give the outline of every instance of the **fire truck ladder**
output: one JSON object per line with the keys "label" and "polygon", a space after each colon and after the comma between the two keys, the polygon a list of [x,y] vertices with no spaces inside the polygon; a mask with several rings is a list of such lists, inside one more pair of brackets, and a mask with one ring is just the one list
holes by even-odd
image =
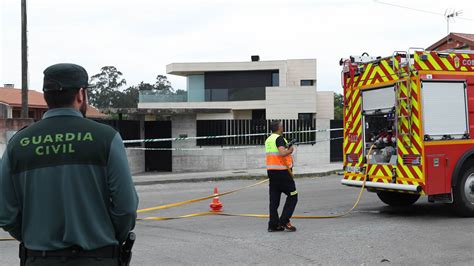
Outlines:
{"label": "fire truck ladder", "polygon": [[[413,132],[412,128],[413,124],[412,115],[412,74],[414,70],[414,65],[412,56],[415,51],[424,51],[424,48],[409,48],[408,52],[402,51],[397,51],[393,53],[392,60],[392,67],[398,78],[395,85],[396,105],[396,121],[398,134],[400,134],[404,143],[407,147],[412,147],[412,140]],[[406,89],[406,93],[403,93],[403,85]],[[406,123],[405,127],[401,126]],[[407,110],[404,113],[403,110]],[[400,58],[400,61],[397,59]]]}
{"label": "fire truck ladder", "polygon": [[[395,95],[396,99],[395,104],[395,116],[397,128],[397,133],[401,136],[404,144],[410,148],[412,145],[412,114],[411,101],[412,97],[411,78],[411,62],[409,52],[403,51],[397,51],[393,53],[392,60],[392,65],[394,72],[397,76],[397,80],[395,84]],[[403,87],[406,87],[406,93],[403,92]]]}

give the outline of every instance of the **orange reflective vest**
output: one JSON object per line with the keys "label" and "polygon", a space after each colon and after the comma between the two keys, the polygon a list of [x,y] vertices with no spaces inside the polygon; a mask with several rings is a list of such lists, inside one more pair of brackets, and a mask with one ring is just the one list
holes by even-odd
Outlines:
{"label": "orange reflective vest", "polygon": [[[293,159],[291,155],[283,156],[280,155],[278,148],[276,144],[276,140],[280,135],[276,134],[272,134],[265,140],[266,158],[266,166],[267,170],[286,170],[293,167]],[[286,139],[284,139],[286,143],[288,143]]]}

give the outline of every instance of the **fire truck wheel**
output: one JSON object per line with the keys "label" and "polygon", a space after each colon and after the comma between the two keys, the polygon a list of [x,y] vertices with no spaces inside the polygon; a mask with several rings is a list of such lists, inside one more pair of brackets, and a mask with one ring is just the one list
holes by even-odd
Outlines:
{"label": "fire truck wheel", "polygon": [[453,189],[454,202],[453,202],[455,210],[459,215],[466,217],[474,217],[474,167],[471,167],[463,173],[463,177],[458,180],[456,185]]}
{"label": "fire truck wheel", "polygon": [[412,205],[420,198],[420,194],[409,194],[392,192],[382,191],[378,191],[377,194],[380,200],[386,204],[393,207],[404,207]]}

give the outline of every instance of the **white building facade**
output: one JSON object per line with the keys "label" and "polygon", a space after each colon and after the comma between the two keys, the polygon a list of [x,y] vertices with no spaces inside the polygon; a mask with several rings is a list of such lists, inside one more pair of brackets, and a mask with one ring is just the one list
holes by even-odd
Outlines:
{"label": "white building facade", "polygon": [[[334,114],[334,92],[317,92],[316,59],[296,59],[291,60],[235,62],[191,63],[174,63],[167,65],[167,73],[185,77],[187,81],[187,95],[164,95],[141,92],[138,108],[170,113],[168,118],[171,122],[171,137],[197,136],[197,124],[202,120],[274,120],[274,119],[315,121],[315,129],[328,129]],[[243,170],[265,167],[265,155],[263,146],[234,149],[220,149],[215,147],[198,151],[185,148],[196,148],[198,143],[194,140],[172,142],[172,147],[179,149],[172,151],[172,172],[196,171]],[[330,162],[329,132],[322,132],[315,135],[316,143],[298,146],[295,156],[295,172],[299,167],[312,166],[319,164],[326,164]],[[153,116],[147,116],[146,120],[153,120]]]}
{"label": "white building facade", "polygon": [[317,82],[316,73],[316,59],[297,59],[291,60],[236,62],[192,63],[174,63],[167,65],[167,73],[187,77],[187,94],[182,97],[168,98],[158,94],[150,95],[141,95],[138,108],[179,109],[227,109],[227,112],[209,113],[197,113],[197,120],[224,119],[250,119],[264,116],[265,119],[295,119],[311,116],[318,119],[333,119],[333,92],[318,92],[316,86]]}

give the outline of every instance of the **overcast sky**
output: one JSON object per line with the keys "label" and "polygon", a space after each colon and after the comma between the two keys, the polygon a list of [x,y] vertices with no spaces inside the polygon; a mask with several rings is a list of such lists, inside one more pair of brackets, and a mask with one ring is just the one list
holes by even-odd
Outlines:
{"label": "overcast sky", "polygon": [[[258,54],[262,60],[317,58],[317,90],[330,90],[340,92],[340,69],[338,62],[340,58],[367,52],[371,55],[391,55],[394,50],[405,50],[409,47],[427,47],[446,35],[446,20],[441,16],[389,6],[370,0],[305,1],[301,0],[239,0],[203,1],[165,0],[28,0],[30,87],[40,91],[42,82],[42,71],[51,64],[62,62],[72,62],[84,66],[91,76],[99,71],[102,66],[113,65],[123,72],[129,86],[143,81],[153,83],[157,74],[166,74],[166,65],[173,62],[250,61],[250,55]],[[1,0],[0,84],[12,83],[21,88],[20,0]],[[431,1],[385,0],[388,2],[442,14],[447,9],[462,9],[464,18],[474,19],[474,6],[470,0]],[[457,20],[451,24],[451,32],[474,33],[474,20]],[[185,89],[185,78],[168,75],[175,89]]]}

